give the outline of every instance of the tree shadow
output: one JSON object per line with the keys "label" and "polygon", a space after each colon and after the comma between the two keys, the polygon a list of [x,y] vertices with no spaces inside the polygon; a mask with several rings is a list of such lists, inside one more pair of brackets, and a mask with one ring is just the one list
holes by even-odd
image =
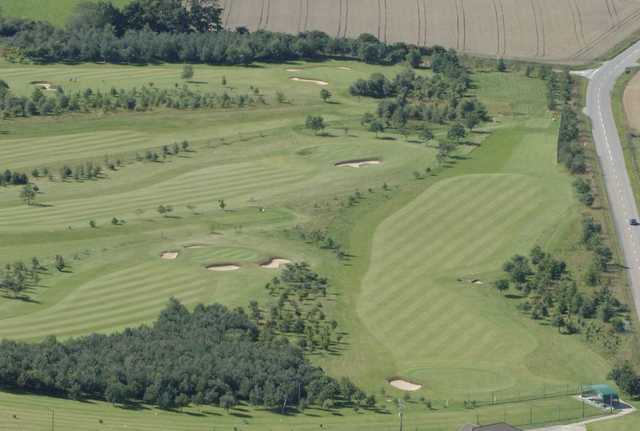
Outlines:
{"label": "tree shadow", "polygon": [[190,84],[202,85],[203,84],[209,84],[207,83],[209,82],[205,81],[187,80],[186,82]]}

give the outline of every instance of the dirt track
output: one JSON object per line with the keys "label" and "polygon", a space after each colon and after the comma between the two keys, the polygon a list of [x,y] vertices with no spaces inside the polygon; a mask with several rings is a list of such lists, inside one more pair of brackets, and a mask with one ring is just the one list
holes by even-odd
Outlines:
{"label": "dirt track", "polygon": [[264,29],[294,33],[307,30],[321,30],[333,36],[357,36],[362,33],[370,33],[387,42],[401,41],[423,45],[441,45],[474,54],[575,63],[588,61],[601,55],[640,27],[640,0],[321,0],[224,0],[225,11],[223,21],[229,29],[244,25],[252,30]]}

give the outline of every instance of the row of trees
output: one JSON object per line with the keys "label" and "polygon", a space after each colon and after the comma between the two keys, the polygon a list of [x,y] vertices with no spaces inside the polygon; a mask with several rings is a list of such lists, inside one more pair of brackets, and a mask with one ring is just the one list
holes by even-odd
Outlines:
{"label": "row of trees", "polygon": [[128,30],[141,30],[147,28],[155,32],[188,33],[217,31],[221,29],[221,15],[222,11],[216,0],[133,0],[121,8],[114,6],[111,1],[100,0],[96,2],[82,2],[77,5],[67,24],[67,28],[73,31],[89,28],[112,28],[115,35],[121,36]]}
{"label": "row of trees", "polygon": [[586,172],[586,158],[584,148],[578,140],[580,133],[580,126],[578,117],[576,113],[572,108],[567,106],[563,110],[561,114],[561,119],[558,140],[558,160],[565,165],[570,172],[574,174],[582,174]]}
{"label": "row of trees", "polygon": [[[214,28],[210,31],[175,31],[168,25],[127,25],[119,28],[101,19],[81,18],[81,25],[73,25],[61,30],[45,22],[33,22],[8,18],[0,18],[0,36],[5,36],[10,47],[5,53],[10,59],[26,58],[42,62],[77,62],[82,61],[141,64],[157,62],[249,65],[255,61],[282,62],[303,59],[317,59],[329,56],[348,56],[373,64],[395,64],[406,61],[410,52],[417,58],[445,50],[441,48],[428,49],[402,43],[386,44],[369,34],[364,34],[357,38],[333,38],[322,32],[308,32],[292,35],[262,31],[251,33],[243,28],[231,32]],[[146,14],[151,20],[156,15],[152,9]]]}
{"label": "row of trees", "polygon": [[29,178],[27,174],[10,170],[11,169],[6,169],[0,176],[0,186],[17,185],[24,185],[29,183]]}
{"label": "row of trees", "polygon": [[4,91],[0,91],[0,111],[3,117],[22,117],[56,115],[66,113],[87,112],[148,111],[156,108],[189,109],[240,108],[259,105],[264,105],[268,102],[258,89],[254,89],[253,94],[235,94],[229,95],[226,91],[221,94],[213,92],[201,92],[192,90],[186,85],[165,89],[156,88],[152,83],[139,88],[125,89],[113,88],[107,92],[97,91],[90,88],[67,95],[59,85],[52,91],[44,91],[39,88],[35,88],[30,97],[19,96],[14,94],[6,87]]}
{"label": "row of trees", "polygon": [[34,393],[55,394],[78,399],[85,398],[104,399],[114,403],[124,403],[141,401],[165,408],[181,407],[191,403],[217,405],[228,409],[239,401],[287,412],[288,407],[312,404],[328,406],[350,403],[355,394],[363,393],[347,379],[337,382],[305,359],[301,350],[289,344],[285,338],[277,337],[253,324],[243,309],[230,310],[221,305],[199,305],[191,312],[173,298],[153,325],[127,329],[123,332],[110,335],[94,334],[61,342],[52,337],[35,344],[4,340],[0,344],[0,386],[14,388]]}

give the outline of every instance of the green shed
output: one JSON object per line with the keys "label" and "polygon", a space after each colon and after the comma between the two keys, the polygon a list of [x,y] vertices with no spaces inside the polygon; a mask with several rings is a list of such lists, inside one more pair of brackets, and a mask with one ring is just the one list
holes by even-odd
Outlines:
{"label": "green shed", "polygon": [[610,406],[611,406],[619,402],[619,395],[616,390],[607,384],[598,384],[594,385],[587,385],[583,387],[582,392],[582,397],[594,400]]}

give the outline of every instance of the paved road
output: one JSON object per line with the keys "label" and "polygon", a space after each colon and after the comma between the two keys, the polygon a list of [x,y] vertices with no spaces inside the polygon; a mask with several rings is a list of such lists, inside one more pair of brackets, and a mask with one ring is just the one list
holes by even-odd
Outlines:
{"label": "paved road", "polygon": [[611,209],[616,229],[623,251],[637,313],[640,318],[640,226],[633,227],[629,225],[629,219],[639,217],[638,211],[626,169],[620,140],[613,117],[611,93],[617,79],[630,66],[635,65],[640,58],[640,41],[613,59],[605,63],[598,69],[581,74],[590,78],[588,89],[586,110],[592,121],[594,139],[598,155],[602,166]]}

